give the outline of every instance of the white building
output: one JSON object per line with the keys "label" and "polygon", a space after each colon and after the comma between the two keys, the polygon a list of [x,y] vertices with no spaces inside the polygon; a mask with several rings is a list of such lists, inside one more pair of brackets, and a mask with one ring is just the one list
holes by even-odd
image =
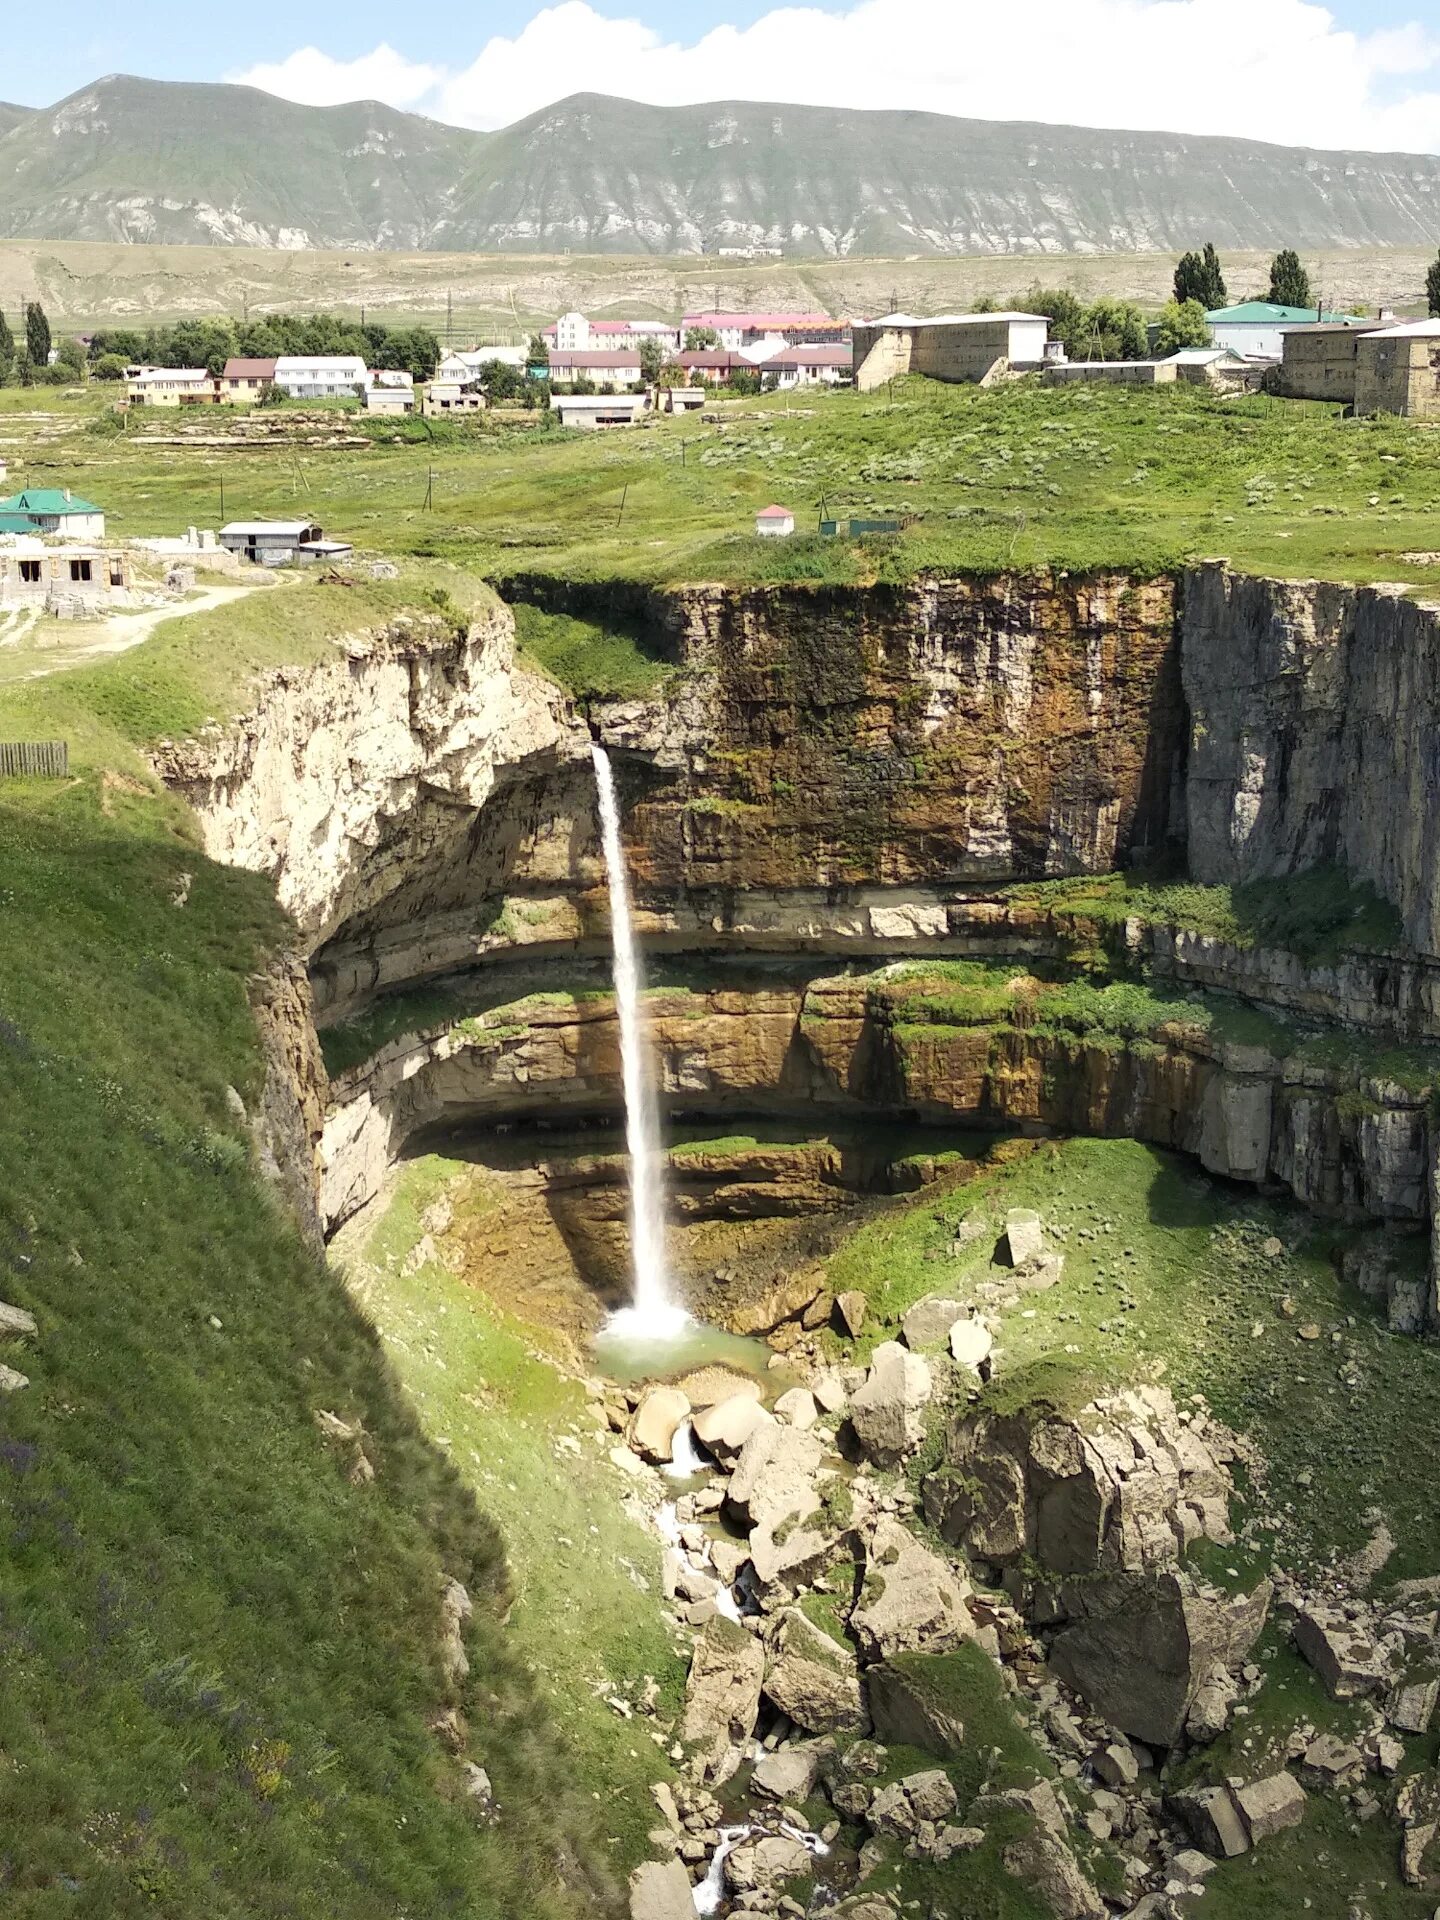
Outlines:
{"label": "white building", "polygon": [[327,356],[280,356],[276,361],[274,383],[294,399],[348,397],[367,392],[373,382],[362,357],[347,355]]}
{"label": "white building", "polygon": [[220,530],[221,546],[256,564],[267,566],[304,565],[343,557],[353,550],[348,543],[325,540],[321,527],[309,522],[260,521],[231,523]]}
{"label": "white building", "polygon": [[772,358],[758,365],[763,385],[783,390],[816,386],[836,386],[849,383],[852,376],[852,348],[844,344],[829,346],[807,346],[782,350]]}
{"label": "white building", "polygon": [[204,368],[163,368],[136,366],[126,370],[127,399],[131,404],[164,407],[211,403],[217,399],[217,383]]}
{"label": "white building", "polygon": [[756,514],[755,533],[761,537],[772,538],[789,537],[795,533],[795,518],[792,511],[780,505],[771,505]]}
{"label": "white building", "polygon": [[649,408],[649,392],[642,391],[637,393],[574,395],[553,395],[550,405],[563,427],[584,430],[637,425]]}
{"label": "white building", "polygon": [[364,403],[367,412],[381,415],[404,416],[414,412],[416,401],[413,386],[377,386],[366,392]]}
{"label": "white building", "polygon": [[565,314],[541,335],[549,349],[563,353],[610,350],[637,350],[648,340],[655,340],[667,354],[679,350],[682,340],[680,328],[668,322],[652,320],[589,320],[583,313],[573,311]]}

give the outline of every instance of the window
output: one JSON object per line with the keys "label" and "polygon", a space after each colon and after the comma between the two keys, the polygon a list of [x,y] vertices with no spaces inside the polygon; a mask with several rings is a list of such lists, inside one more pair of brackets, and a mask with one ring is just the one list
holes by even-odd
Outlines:
{"label": "window", "polygon": [[71,581],[75,583],[89,583],[92,578],[92,562],[87,559],[72,559],[69,564]]}
{"label": "window", "polygon": [[20,565],[20,578],[23,583],[34,584],[39,584],[41,579],[41,569],[42,563],[38,560],[21,560]]}

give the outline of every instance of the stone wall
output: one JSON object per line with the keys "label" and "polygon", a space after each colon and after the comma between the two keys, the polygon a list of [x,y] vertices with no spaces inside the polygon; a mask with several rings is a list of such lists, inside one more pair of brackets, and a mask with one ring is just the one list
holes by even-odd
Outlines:
{"label": "stone wall", "polygon": [[1378,334],[1367,336],[1360,343],[1357,359],[1355,399],[1356,413],[1363,416],[1385,413],[1401,416],[1431,418],[1440,417],[1440,337]]}

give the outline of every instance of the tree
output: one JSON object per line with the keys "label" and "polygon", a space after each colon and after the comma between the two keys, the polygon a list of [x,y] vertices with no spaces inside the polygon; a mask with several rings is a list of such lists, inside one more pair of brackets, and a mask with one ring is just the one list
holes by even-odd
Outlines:
{"label": "tree", "polygon": [[7,383],[13,370],[15,358],[15,344],[13,335],[5,316],[0,311],[0,387]]}
{"label": "tree", "polygon": [[642,382],[649,387],[659,382],[665,359],[664,349],[661,342],[652,336],[642,339],[639,354]]}
{"label": "tree", "polygon": [[1429,315],[1440,317],[1440,253],[1427,271],[1426,287]]}
{"label": "tree", "polygon": [[94,363],[93,370],[94,377],[98,380],[108,382],[119,381],[126,376],[127,360],[118,354],[111,353],[103,355]]}
{"label": "tree", "polygon": [[1201,252],[1186,252],[1180,259],[1174,275],[1174,298],[1180,305],[1192,299],[1198,301],[1204,310],[1210,311],[1223,307],[1227,299],[1226,287],[1216,250],[1212,243],[1207,242]]}
{"label": "tree", "polygon": [[1129,303],[1102,297],[1085,310],[1082,323],[1081,344],[1088,356],[1099,360],[1134,360],[1144,358],[1148,351],[1148,337],[1145,319],[1139,308]]}
{"label": "tree", "polygon": [[550,363],[548,347],[542,335],[537,332],[530,340],[528,349],[527,362],[530,366],[548,369]]}
{"label": "tree", "polygon": [[37,302],[29,302],[25,310],[25,323],[27,350],[32,367],[42,367],[48,364],[52,341],[49,323],[42,306]]}
{"label": "tree", "polygon": [[64,370],[66,377],[71,380],[82,380],[85,374],[86,362],[86,349],[82,342],[73,336],[62,339],[58,349],[57,366]]}
{"label": "tree", "polygon": [[1161,310],[1154,343],[1154,351],[1158,357],[1165,357],[1185,348],[1211,345],[1211,335],[1205,316],[1205,310],[1198,301],[1193,299],[1182,303],[1172,300]]}
{"label": "tree", "polygon": [[712,327],[703,326],[686,329],[684,340],[684,350],[688,352],[707,351],[717,349],[720,345],[718,332]]}
{"label": "tree", "polygon": [[1274,256],[1271,266],[1268,300],[1278,305],[1308,309],[1313,306],[1312,293],[1308,275],[1294,249],[1283,249]]}
{"label": "tree", "polygon": [[1083,358],[1084,309],[1075,295],[1064,289],[1046,289],[1036,286],[1022,296],[1020,303],[1027,312],[1045,315],[1050,322],[1049,337],[1063,343],[1067,356],[1073,358]]}

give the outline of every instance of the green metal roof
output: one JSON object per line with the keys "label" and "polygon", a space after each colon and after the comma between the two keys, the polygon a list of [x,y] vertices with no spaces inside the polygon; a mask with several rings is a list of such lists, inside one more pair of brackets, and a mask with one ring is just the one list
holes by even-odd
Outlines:
{"label": "green metal roof", "polygon": [[[1312,308],[1285,306],[1262,301],[1250,301],[1233,306],[1207,312],[1205,316],[1208,323],[1301,324],[1314,324],[1327,318],[1319,310]],[[1345,324],[1348,317],[1332,313],[1330,319],[1336,324]]]}
{"label": "green metal roof", "polygon": [[29,518],[100,514],[103,509],[61,489],[28,489],[6,499],[0,499],[0,515],[21,515]]}

